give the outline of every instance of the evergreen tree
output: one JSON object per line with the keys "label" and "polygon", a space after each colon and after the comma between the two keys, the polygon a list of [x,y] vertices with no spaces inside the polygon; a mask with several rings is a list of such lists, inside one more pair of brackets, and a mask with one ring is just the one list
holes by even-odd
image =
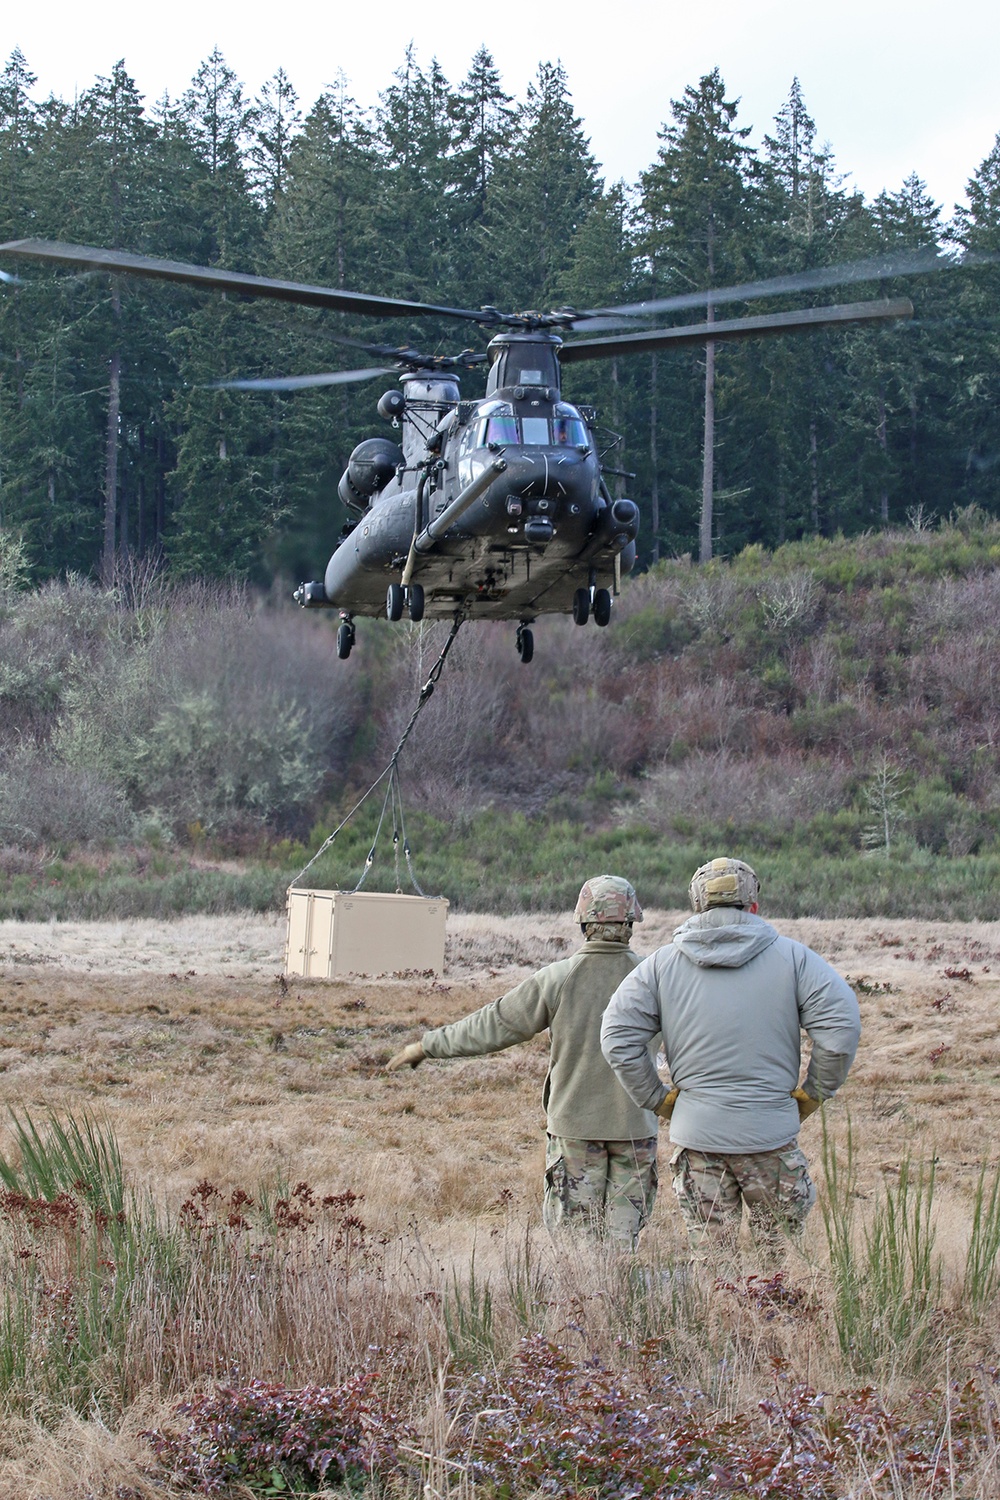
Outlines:
{"label": "evergreen tree", "polygon": [[280,199],[284,191],[290,150],[294,136],[301,122],[301,113],[298,108],[298,95],[283,69],[279,67],[271,79],[264,84],[254,111],[255,139],[249,153],[251,180],[262,203],[271,209]]}
{"label": "evergreen tree", "polygon": [[[374,267],[380,293],[439,302],[444,288],[454,283],[457,258],[455,238],[451,231],[448,200],[452,131],[450,86],[435,59],[426,73],[418,65],[412,43],[388,88],[382,93],[376,117],[381,172],[375,214]],[[410,337],[410,330],[403,327],[385,329],[389,336]]]}
{"label": "evergreen tree", "polygon": [[[569,244],[566,266],[555,280],[554,301],[580,308],[598,308],[634,300],[634,249],[629,229],[629,208],[624,184],[619,183],[597,198]],[[630,469],[640,430],[629,409],[636,361],[616,358],[585,363],[572,371],[568,398],[596,406],[601,427],[599,438],[609,468]],[[624,475],[617,475],[611,481],[617,494],[625,494]]]}
{"label": "evergreen tree", "polygon": [[456,295],[472,305],[493,301],[504,294],[488,283],[486,265],[489,259],[486,247],[494,229],[491,215],[498,175],[512,170],[521,133],[514,99],[502,88],[501,77],[490,52],[483,46],[475,55],[466,78],[452,96],[449,107],[453,128],[449,168],[450,186],[450,215],[457,240]]}
{"label": "evergreen tree", "polygon": [[175,175],[184,188],[185,216],[200,239],[186,254],[199,261],[249,270],[252,248],[259,240],[259,212],[250,195],[246,162],[258,114],[244,98],[242,85],[217,47],[198,69],[177,110],[177,123],[191,157]]}
{"label": "evergreen tree", "polygon": [[954,240],[964,253],[968,268],[961,275],[957,304],[961,322],[962,347],[954,352],[955,395],[952,415],[956,445],[960,445],[964,460],[964,497],[967,503],[975,503],[996,513],[1000,508],[1000,328],[996,310],[1000,300],[1000,270],[996,264],[1000,253],[1000,133],[994,145],[967,185],[967,204],[958,209],[953,230]]}
{"label": "evergreen tree", "polygon": [[[268,230],[268,258],[275,273],[333,286],[364,290],[369,284],[378,247],[374,210],[379,191],[379,163],[373,126],[348,93],[343,76],[316,101],[291,149],[285,194]],[[313,576],[324,564],[344,518],[335,489],[352,447],[371,431],[372,388],[362,385],[303,391],[268,405],[277,443],[272,461],[289,514],[269,556],[272,564],[298,577]],[[330,333],[371,339],[371,321],[300,309],[292,314],[283,307],[268,320],[274,332],[274,368],[300,374],[336,368],[352,356],[330,339]]]}
{"label": "evergreen tree", "polygon": [[[647,258],[653,284],[659,294],[707,289],[737,281],[745,266],[752,209],[753,150],[745,143],[750,130],[736,125],[738,102],[727,100],[719,69],[715,69],[670,106],[673,119],[660,133],[661,144],[656,163],[641,177],[642,250]],[[698,553],[702,561],[712,558],[715,490],[715,346],[709,339],[704,353],[702,474]],[[707,322],[715,321],[710,297],[706,298]]]}
{"label": "evergreen tree", "polygon": [[497,297],[518,308],[548,308],[558,301],[560,284],[568,263],[568,248],[599,197],[598,173],[581,120],[575,115],[563,66],[543,63],[529,88],[522,116],[517,172],[495,173],[493,192],[487,196],[492,229],[486,267]]}

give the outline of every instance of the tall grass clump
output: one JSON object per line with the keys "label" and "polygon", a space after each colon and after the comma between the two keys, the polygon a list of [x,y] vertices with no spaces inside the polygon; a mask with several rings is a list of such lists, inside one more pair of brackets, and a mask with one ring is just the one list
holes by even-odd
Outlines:
{"label": "tall grass clump", "polygon": [[981,1315],[995,1303],[1000,1293],[1000,1168],[994,1168],[991,1182],[987,1180],[987,1169],[985,1164],[979,1174],[973,1201],[972,1221],[969,1244],[967,1249],[962,1291],[963,1306],[974,1315]]}
{"label": "tall grass clump", "polygon": [[840,1349],[849,1369],[859,1374],[886,1373],[886,1369],[917,1374],[937,1349],[937,1310],[941,1299],[942,1267],[935,1250],[933,1210],[935,1182],[934,1164],[915,1168],[907,1156],[901,1160],[895,1182],[878,1190],[873,1207],[868,1208],[859,1227],[856,1160],[850,1124],[842,1163],[824,1124],[823,1163],[826,1191],[822,1205],[833,1289],[833,1318]]}
{"label": "tall grass clump", "polygon": [[69,1406],[81,1412],[96,1402],[120,1408],[129,1395],[129,1347],[138,1291],[152,1278],[163,1284],[176,1283],[179,1264],[177,1249],[160,1223],[150,1199],[129,1193],[119,1149],[113,1133],[87,1115],[62,1122],[50,1115],[41,1125],[25,1113],[10,1116],[16,1158],[0,1160],[0,1261],[4,1266],[0,1294],[0,1398],[14,1410]]}

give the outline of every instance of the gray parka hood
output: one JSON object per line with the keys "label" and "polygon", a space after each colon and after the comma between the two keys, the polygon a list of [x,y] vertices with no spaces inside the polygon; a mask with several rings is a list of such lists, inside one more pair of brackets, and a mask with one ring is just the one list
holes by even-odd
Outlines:
{"label": "gray parka hood", "polygon": [[759,916],[738,908],[724,907],[693,915],[673,933],[673,943],[693,962],[701,967],[739,968],[755,957],[777,940],[778,932]]}

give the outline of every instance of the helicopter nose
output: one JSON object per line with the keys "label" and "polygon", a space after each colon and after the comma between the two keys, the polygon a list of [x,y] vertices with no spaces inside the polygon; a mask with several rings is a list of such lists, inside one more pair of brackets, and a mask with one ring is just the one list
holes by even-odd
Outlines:
{"label": "helicopter nose", "polygon": [[586,482],[586,471],[576,454],[570,456],[558,451],[550,452],[543,450],[513,452],[508,448],[508,471],[505,476],[508,492],[523,499],[543,497],[553,500],[573,494]]}

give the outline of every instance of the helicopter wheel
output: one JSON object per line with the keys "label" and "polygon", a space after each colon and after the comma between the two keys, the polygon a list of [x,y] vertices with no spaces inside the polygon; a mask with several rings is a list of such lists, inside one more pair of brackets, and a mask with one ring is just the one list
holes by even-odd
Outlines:
{"label": "helicopter wheel", "polygon": [[404,607],[404,594],[402,586],[396,583],[388,585],[386,601],[386,617],[391,622],[397,622],[402,618]]}
{"label": "helicopter wheel", "polygon": [[424,615],[425,601],[423,585],[415,584],[408,587],[407,594],[407,600],[410,619],[415,623],[421,621]]}
{"label": "helicopter wheel", "polygon": [[574,622],[579,626],[585,625],[589,619],[590,611],[590,594],[589,589],[581,588],[574,593],[572,612]]}
{"label": "helicopter wheel", "polygon": [[344,619],[337,630],[337,655],[339,659],[346,660],[350,655],[355,642],[355,628],[352,622]]}
{"label": "helicopter wheel", "polygon": [[600,627],[606,627],[610,621],[612,610],[612,598],[609,590],[605,588],[598,588],[595,593],[593,603],[593,614],[596,625]]}
{"label": "helicopter wheel", "polygon": [[526,665],[531,662],[533,655],[533,633],[530,627],[523,625],[518,628],[516,640],[517,649],[521,662]]}

